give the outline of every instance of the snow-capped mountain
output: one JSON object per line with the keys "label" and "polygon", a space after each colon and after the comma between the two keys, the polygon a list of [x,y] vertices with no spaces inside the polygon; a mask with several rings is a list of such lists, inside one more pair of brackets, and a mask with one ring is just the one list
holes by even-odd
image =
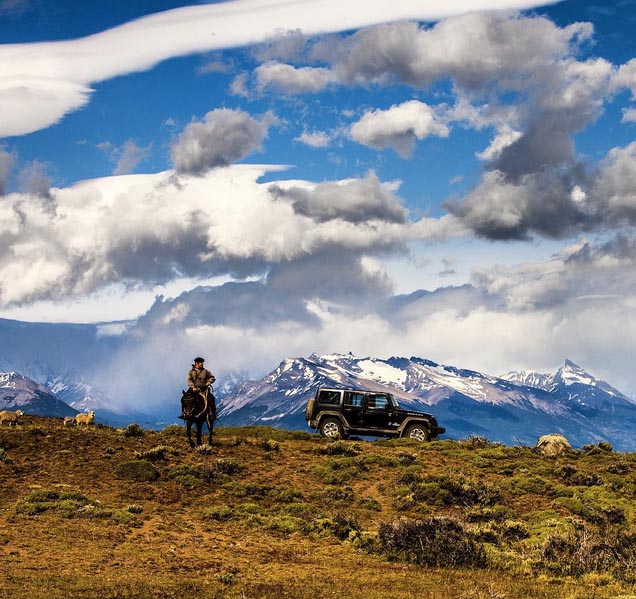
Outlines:
{"label": "snow-capped mountain", "polygon": [[508,443],[534,444],[540,435],[555,432],[563,433],[575,446],[608,439],[616,448],[633,448],[636,444],[632,431],[636,420],[636,404],[607,384],[593,377],[569,361],[552,378],[548,375],[502,378],[445,365],[419,358],[358,358],[352,355],[312,355],[307,358],[287,359],[261,381],[249,381],[238,387],[235,392],[224,397],[220,404],[221,423],[225,425],[255,423],[305,430],[304,408],[307,400],[319,386],[358,387],[373,390],[390,390],[403,406],[434,413],[451,438],[461,438],[473,434]]}
{"label": "snow-capped mountain", "polygon": [[510,372],[501,377],[515,383],[538,388],[557,395],[562,401],[566,400],[572,404],[576,404],[583,409],[588,408],[604,410],[611,410],[616,404],[633,403],[631,399],[604,381],[598,379],[570,360],[565,360],[565,364],[552,375],[539,373],[532,371]]}
{"label": "snow-capped mountain", "polygon": [[104,390],[93,384],[86,382],[80,374],[71,370],[63,375],[48,375],[45,386],[60,399],[76,410],[82,412],[94,411],[98,422],[117,426],[126,425],[132,422],[153,426],[157,423],[157,418],[131,408],[129,404],[118,401],[112,397]]}
{"label": "snow-capped mountain", "polygon": [[78,411],[59,399],[46,387],[34,381],[15,372],[0,372],[0,409],[14,411],[19,409],[28,414],[57,417],[74,416]]}

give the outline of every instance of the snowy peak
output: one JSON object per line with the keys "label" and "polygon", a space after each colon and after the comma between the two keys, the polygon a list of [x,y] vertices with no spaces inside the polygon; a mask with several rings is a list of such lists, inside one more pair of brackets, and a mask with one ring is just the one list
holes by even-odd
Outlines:
{"label": "snowy peak", "polygon": [[29,414],[36,414],[48,416],[70,416],[78,412],[59,399],[46,387],[14,371],[0,373],[0,410],[15,410],[20,409]]}
{"label": "snowy peak", "polygon": [[581,408],[606,409],[615,404],[633,403],[628,397],[604,381],[598,379],[567,358],[563,365],[552,375],[544,374],[533,371],[510,372],[501,377],[518,385],[524,385],[544,390],[553,394],[562,401],[578,404]]}
{"label": "snowy peak", "polygon": [[550,390],[552,379],[552,375],[540,373],[532,370],[516,371],[512,371],[502,375],[502,379],[506,380],[518,385],[527,386],[548,391]]}

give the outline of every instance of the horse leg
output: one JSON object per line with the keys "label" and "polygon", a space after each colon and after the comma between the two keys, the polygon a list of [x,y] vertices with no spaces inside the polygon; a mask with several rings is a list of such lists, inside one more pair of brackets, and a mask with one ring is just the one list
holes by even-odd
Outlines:
{"label": "horse leg", "polygon": [[214,422],[215,418],[211,415],[209,413],[206,417],[206,420],[208,428],[209,437],[208,441],[208,445],[212,445],[213,432]]}
{"label": "horse leg", "polygon": [[202,437],[201,439],[203,425],[203,421],[199,419],[199,420],[196,421],[196,431],[197,445],[200,446],[202,445]]}
{"label": "horse leg", "polygon": [[191,447],[194,448],[195,446],[194,442],[193,442],[191,433],[192,423],[189,419],[186,422],[186,428],[188,440]]}

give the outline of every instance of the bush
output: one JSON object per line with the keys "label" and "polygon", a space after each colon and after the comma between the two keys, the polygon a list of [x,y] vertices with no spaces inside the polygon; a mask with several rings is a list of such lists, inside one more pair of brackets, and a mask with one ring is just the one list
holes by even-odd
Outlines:
{"label": "bush", "polygon": [[242,472],[244,470],[244,466],[238,462],[230,459],[224,458],[218,458],[214,464],[214,470],[219,473],[224,474],[230,475]]}
{"label": "bush", "polygon": [[128,425],[124,431],[124,437],[130,438],[135,437],[142,437],[145,435],[145,431],[136,423],[133,423]]}
{"label": "bush", "polygon": [[448,477],[432,477],[413,487],[413,496],[415,500],[432,505],[452,505],[469,506],[478,505],[487,506],[496,504],[499,499],[499,492],[481,483],[474,483],[461,478],[455,479]]}
{"label": "bush", "polygon": [[178,452],[167,446],[163,445],[160,445],[146,451],[139,451],[134,453],[134,457],[137,459],[145,459],[150,461],[154,461],[165,460],[167,454],[171,454],[176,455]]}
{"label": "bush", "polygon": [[447,567],[451,568],[464,567],[484,568],[488,565],[485,549],[471,538],[459,523],[447,518],[430,518],[425,520],[405,521],[381,524],[376,547],[379,552],[394,560],[408,562],[431,567]]}
{"label": "bush", "polygon": [[326,532],[336,537],[341,540],[345,540],[360,533],[361,529],[356,519],[339,513],[331,518],[323,518],[319,519],[314,522],[314,529],[320,532]]}
{"label": "bush", "polygon": [[324,455],[353,456],[358,455],[361,451],[359,444],[341,440],[336,440],[316,449],[316,453]]}
{"label": "bush", "polygon": [[416,459],[418,455],[411,453],[404,451],[400,451],[397,455],[397,459],[401,465],[411,465]]}
{"label": "bush", "polygon": [[169,436],[183,436],[185,433],[185,429],[182,425],[172,424],[164,428],[161,432],[162,435]]}
{"label": "bush", "polygon": [[262,449],[263,449],[267,452],[276,452],[280,451],[280,444],[276,440],[270,439],[265,440],[261,441],[260,445]]}
{"label": "bush", "polygon": [[204,510],[203,515],[208,518],[219,521],[223,521],[227,520],[231,518],[233,513],[233,509],[227,505],[217,505]]}
{"label": "bush", "polygon": [[167,478],[179,483],[189,489],[193,489],[201,484],[199,470],[191,466],[183,464],[179,464],[168,469],[165,474]]}
{"label": "bush", "polygon": [[556,475],[567,484],[573,486],[599,486],[603,484],[602,478],[597,473],[586,473],[580,472],[574,467],[569,465],[563,467]]}
{"label": "bush", "polygon": [[555,535],[548,537],[541,550],[541,559],[543,563],[539,562],[536,567],[541,567],[561,575],[579,576],[589,572],[611,572],[619,578],[631,579],[636,565],[636,535],[621,532],[611,535],[595,533],[583,527],[567,535]]}
{"label": "bush", "polygon": [[115,473],[117,477],[132,480],[138,482],[150,482],[159,478],[160,474],[153,464],[146,460],[135,460],[133,461],[125,462],[118,465],[115,469]]}

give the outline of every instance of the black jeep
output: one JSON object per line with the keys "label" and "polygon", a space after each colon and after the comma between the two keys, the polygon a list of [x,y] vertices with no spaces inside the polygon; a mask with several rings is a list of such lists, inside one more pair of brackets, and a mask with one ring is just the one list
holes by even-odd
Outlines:
{"label": "black jeep", "polygon": [[308,400],[305,413],[308,425],[320,432],[322,436],[333,438],[337,437],[345,438],[352,434],[367,436],[392,437],[406,437],[422,441],[434,439],[445,432],[445,428],[439,426],[434,416],[426,413],[401,409],[394,398],[390,393],[370,391],[358,389],[341,389],[320,387],[314,397]]}

